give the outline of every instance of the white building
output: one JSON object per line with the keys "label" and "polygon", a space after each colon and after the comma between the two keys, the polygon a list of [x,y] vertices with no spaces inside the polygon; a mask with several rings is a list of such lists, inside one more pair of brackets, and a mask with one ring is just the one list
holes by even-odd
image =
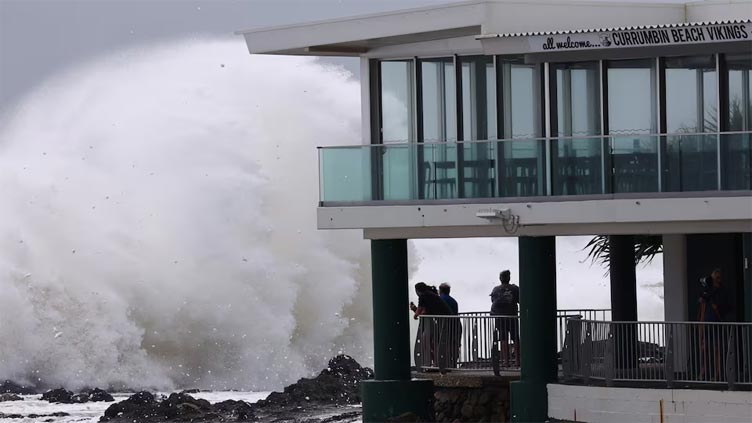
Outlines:
{"label": "white building", "polygon": [[[432,383],[411,378],[407,307],[408,301],[406,239],[519,236],[520,266],[521,380],[512,387],[512,421],[541,421],[547,418],[590,421],[751,421],[752,409],[752,199],[752,2],[746,0],[626,3],[538,0],[482,0],[243,32],[251,53],[359,57],[361,64],[363,131],[352,147],[321,147],[319,229],[363,229],[365,237],[372,240],[376,380],[364,387],[364,420],[375,421],[408,411],[425,414]],[[556,363],[556,288],[555,235],[610,235],[612,320],[626,323],[571,322],[561,370]],[[634,235],[662,235],[667,322],[697,321],[701,288],[697,280],[719,267],[723,274],[722,324],[637,323],[634,270]],[[660,364],[638,362],[645,329],[659,335],[651,339],[662,350]]]}

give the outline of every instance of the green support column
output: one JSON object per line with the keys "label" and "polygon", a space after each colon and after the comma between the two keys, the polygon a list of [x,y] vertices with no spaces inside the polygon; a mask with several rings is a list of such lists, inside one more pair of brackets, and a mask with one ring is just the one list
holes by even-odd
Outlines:
{"label": "green support column", "polygon": [[742,290],[744,297],[744,321],[748,322],[752,322],[752,233],[743,233],[742,235],[743,249],[743,255],[742,259],[743,275],[741,279],[744,285]]}
{"label": "green support column", "polygon": [[543,422],[548,419],[547,398],[547,384],[557,380],[558,374],[556,332],[556,278],[555,237],[519,237],[520,327],[520,336],[521,380],[511,384],[511,413],[513,422]]}
{"label": "green support column", "polygon": [[[630,235],[609,235],[610,265],[609,271],[610,281],[610,291],[612,315],[612,322],[637,322],[637,316],[635,249],[634,237]],[[637,326],[629,324],[620,324],[613,328],[614,348],[614,364],[617,369],[634,369],[638,367],[639,350]]]}
{"label": "green support column", "polygon": [[410,411],[425,420],[433,419],[432,403],[433,383],[429,380],[411,380],[411,363],[410,348],[407,241],[403,239],[395,240],[371,240],[373,307],[374,365],[375,380],[362,383],[363,409],[363,422],[380,422]]}

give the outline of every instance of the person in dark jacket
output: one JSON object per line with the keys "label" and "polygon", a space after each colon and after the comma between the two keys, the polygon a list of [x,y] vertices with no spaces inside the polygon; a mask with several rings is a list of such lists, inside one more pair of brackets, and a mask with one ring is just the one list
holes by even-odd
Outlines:
{"label": "person in dark jacket", "polygon": [[[462,330],[461,318],[457,317],[450,320],[448,329],[450,338],[449,353],[449,362],[452,367],[456,369],[460,354]],[[459,312],[457,301],[450,295],[451,286],[445,282],[439,285],[439,291],[441,299],[450,307],[453,316],[458,316]]]}
{"label": "person in dark jacket", "polygon": [[520,353],[518,319],[519,287],[510,283],[512,273],[508,270],[504,270],[499,274],[500,283],[492,291],[490,295],[492,302],[491,311],[491,315],[502,317],[496,318],[494,336],[496,340],[500,341],[501,347],[501,357],[502,365],[512,365],[512,362],[509,345],[510,341],[514,344],[514,364],[519,368]]}
{"label": "person in dark jacket", "polygon": [[[443,317],[420,319],[420,324],[418,330],[418,339],[416,343],[416,365],[420,367],[431,366],[437,366],[442,372],[448,365],[449,355],[448,350],[449,338],[449,325]],[[414,314],[414,319],[418,319],[420,315],[433,316],[450,316],[452,312],[448,305],[425,283],[420,282],[415,285],[415,291],[418,296],[418,306],[411,302],[410,307]]]}
{"label": "person in dark jacket", "polygon": [[[702,290],[698,303],[698,320],[702,322],[717,323],[730,320],[733,315],[733,303],[724,288],[722,278],[722,273],[720,269],[714,269],[709,276],[701,278],[700,282]],[[701,354],[700,367],[700,379],[718,380],[723,377],[722,369],[725,369],[723,351],[725,351],[728,340],[728,333],[722,326],[712,324],[704,326],[700,332],[700,350]]]}

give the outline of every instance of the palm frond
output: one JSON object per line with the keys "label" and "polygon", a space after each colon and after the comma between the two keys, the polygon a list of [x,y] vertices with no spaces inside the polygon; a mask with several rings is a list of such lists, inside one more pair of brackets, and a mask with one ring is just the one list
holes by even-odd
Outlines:
{"label": "palm frond", "polygon": [[[648,264],[654,259],[656,255],[663,253],[662,237],[659,235],[634,235],[635,249],[635,266],[641,263]],[[609,236],[605,235],[596,235],[586,245],[582,250],[587,250],[587,255],[593,264],[598,264],[606,268],[606,274],[609,274],[610,264],[610,251]]]}

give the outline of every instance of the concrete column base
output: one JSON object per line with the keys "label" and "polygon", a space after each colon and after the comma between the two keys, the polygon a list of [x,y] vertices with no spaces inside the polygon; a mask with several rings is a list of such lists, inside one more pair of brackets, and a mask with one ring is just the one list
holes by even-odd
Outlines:
{"label": "concrete column base", "polygon": [[434,388],[432,380],[414,379],[412,380],[371,380],[361,382],[361,388],[363,403],[363,423],[383,422],[390,418],[409,412],[414,413],[423,421],[434,421],[433,398]]}
{"label": "concrete column base", "polygon": [[548,405],[547,384],[544,382],[537,382],[517,381],[510,383],[511,411],[511,422],[528,423],[533,423],[544,422],[548,420]]}

